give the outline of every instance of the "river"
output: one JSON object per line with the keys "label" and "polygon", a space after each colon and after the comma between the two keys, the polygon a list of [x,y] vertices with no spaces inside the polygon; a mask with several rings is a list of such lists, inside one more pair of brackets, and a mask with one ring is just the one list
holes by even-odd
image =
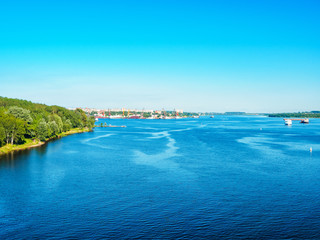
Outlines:
{"label": "river", "polygon": [[97,128],[92,132],[72,135],[52,141],[41,147],[0,157],[0,239],[36,239],[79,238],[84,239],[101,238],[124,239],[239,239],[243,238],[264,239],[320,239],[320,119],[311,119],[309,124],[294,122],[292,126],[285,126],[282,119],[257,116],[217,116],[213,118],[166,120],[99,120],[114,125],[126,125],[126,128]]}

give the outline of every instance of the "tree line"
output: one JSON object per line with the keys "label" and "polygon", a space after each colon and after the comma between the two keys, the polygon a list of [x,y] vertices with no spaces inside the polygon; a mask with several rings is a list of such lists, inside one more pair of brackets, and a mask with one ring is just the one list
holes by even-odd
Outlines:
{"label": "tree line", "polygon": [[6,144],[23,144],[28,139],[38,139],[42,141],[57,136],[61,133],[66,132],[74,128],[87,128],[91,129],[94,125],[94,118],[86,115],[85,112],[80,109],[72,110],[57,106],[49,106],[42,104],[38,104],[23,100],[0,97],[0,147]]}
{"label": "tree line", "polygon": [[306,112],[302,113],[282,113],[270,114],[267,116],[272,117],[284,117],[291,118],[289,117],[294,118],[320,118],[320,113],[309,112]]}

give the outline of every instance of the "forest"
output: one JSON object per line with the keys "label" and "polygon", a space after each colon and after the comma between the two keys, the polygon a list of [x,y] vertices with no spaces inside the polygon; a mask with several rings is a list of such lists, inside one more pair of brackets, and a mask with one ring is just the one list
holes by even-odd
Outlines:
{"label": "forest", "polygon": [[267,116],[272,117],[284,117],[291,118],[289,117],[294,118],[320,118],[320,112],[318,111],[313,111],[311,112],[295,113],[282,113],[270,114]]}
{"label": "forest", "polygon": [[4,97],[0,97],[0,147],[10,144],[23,144],[28,140],[37,140],[44,141],[58,136],[75,128],[91,130],[94,125],[94,118],[86,115],[85,112],[80,109],[73,110],[69,110],[63,107],[55,106],[50,106],[43,104],[33,103],[29,101],[9,98]]}

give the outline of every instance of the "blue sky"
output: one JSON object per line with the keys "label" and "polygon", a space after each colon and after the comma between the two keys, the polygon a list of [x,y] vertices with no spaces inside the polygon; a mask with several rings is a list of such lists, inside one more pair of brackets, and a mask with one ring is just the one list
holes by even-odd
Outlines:
{"label": "blue sky", "polygon": [[212,111],[281,112],[313,110],[320,110],[320,1],[284,1],[230,1],[170,1],[164,0],[142,1],[138,0],[44,1],[13,1],[0,2],[0,96],[20,98],[51,105],[55,104],[67,107],[81,107],[112,108],[119,107],[157,109],[183,109],[187,111]]}

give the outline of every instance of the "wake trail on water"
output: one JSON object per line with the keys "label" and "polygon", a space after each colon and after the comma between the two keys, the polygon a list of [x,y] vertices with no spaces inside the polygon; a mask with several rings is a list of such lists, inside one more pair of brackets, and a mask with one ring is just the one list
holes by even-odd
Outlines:
{"label": "wake trail on water", "polygon": [[307,151],[312,147],[314,151],[315,150],[320,150],[320,144],[316,143],[305,143],[289,141],[277,141],[277,138],[259,136],[256,136],[252,137],[245,137],[237,140],[237,142],[241,143],[246,144],[253,149],[256,149],[267,154],[279,154],[280,158],[285,156],[284,151],[267,145],[277,145],[285,147],[285,148],[290,150]]}
{"label": "wake trail on water", "polygon": [[274,138],[258,136],[254,136],[256,137],[244,137],[240,139],[237,140],[237,142],[242,143],[247,145],[251,148],[257,150],[258,150],[266,155],[275,155],[275,154],[283,158],[285,155],[282,150],[272,148],[271,146],[268,146],[268,144],[273,144],[275,143],[275,139]]}
{"label": "wake trail on water", "polygon": [[171,158],[177,157],[182,155],[178,153],[179,147],[176,146],[176,141],[167,130],[162,132],[152,133],[149,133],[153,135],[148,139],[155,139],[166,138],[168,141],[166,145],[167,148],[161,153],[153,154],[147,154],[139,150],[134,150],[134,156],[133,160],[135,164],[148,166],[160,169],[161,170],[176,174],[180,176],[189,177],[195,177],[195,174],[185,169],[178,163]]}
{"label": "wake trail on water", "polygon": [[[130,134],[140,134],[146,136],[139,140],[135,139],[135,141],[149,140],[154,140],[164,138],[167,140],[166,149],[159,153],[153,154],[148,154],[142,151],[137,149],[133,151],[133,161],[135,164],[149,166],[168,171],[177,173],[178,172],[182,173],[185,175],[193,175],[195,174],[181,167],[181,165],[172,158],[182,156],[178,151],[180,149],[176,145],[176,140],[173,138],[171,133],[189,131],[193,130],[197,128],[202,128],[207,126],[205,125],[200,125],[200,126],[169,130],[165,130],[157,132],[133,132],[135,131],[128,132],[124,132],[110,133],[103,135],[86,139],[82,141],[83,144],[106,149],[111,149],[113,146],[107,146],[95,143],[93,141],[103,138],[107,138],[119,134],[128,134],[127,138],[130,137]],[[155,130],[150,128],[136,127],[137,128],[149,130]]]}
{"label": "wake trail on water", "polygon": [[107,138],[111,136],[115,135],[117,134],[110,133],[112,134],[107,134],[100,136],[95,137],[86,139],[81,141],[83,142],[81,143],[91,146],[98,147],[106,149],[111,149],[110,147],[103,145],[92,143],[90,142],[93,140],[95,140],[103,138]]}
{"label": "wake trail on water", "polygon": [[91,138],[86,139],[81,142],[88,142],[93,140],[102,138],[109,137],[113,135],[116,135],[114,134],[105,134],[107,135],[103,135]]}

